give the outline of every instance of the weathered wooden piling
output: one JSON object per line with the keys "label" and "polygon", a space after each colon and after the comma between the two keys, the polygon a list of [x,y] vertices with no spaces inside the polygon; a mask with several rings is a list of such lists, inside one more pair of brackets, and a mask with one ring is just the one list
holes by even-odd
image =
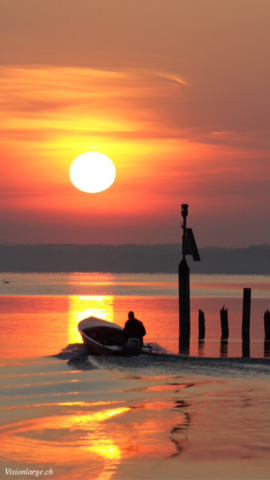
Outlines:
{"label": "weathered wooden piling", "polygon": [[265,341],[269,341],[270,343],[270,312],[267,310],[264,314],[264,321],[265,337]]}
{"label": "weathered wooden piling", "polygon": [[243,291],[243,305],[242,326],[242,339],[244,340],[249,339],[250,335],[250,320],[251,300],[251,288],[244,288]]}
{"label": "weathered wooden piling", "polygon": [[204,340],[200,340],[199,338],[198,345],[198,355],[201,357],[205,356],[204,355],[205,342]]}
{"label": "weathered wooden piling", "polygon": [[250,338],[248,337],[244,337],[242,340],[242,357],[245,358],[249,358],[250,356]]}
{"label": "weathered wooden piling", "polygon": [[199,332],[199,340],[204,340],[205,338],[205,319],[204,312],[201,310],[199,310],[198,324],[199,328],[198,330]]}
{"label": "weathered wooden piling", "polygon": [[269,340],[265,340],[264,343],[264,357],[266,358],[270,358],[270,342]]}
{"label": "weathered wooden piling", "polygon": [[222,340],[221,338],[220,345],[220,358],[227,358],[228,356],[228,340]]}
{"label": "weathered wooden piling", "polygon": [[190,336],[187,336],[181,335],[179,339],[179,354],[184,355],[189,355],[190,351]]}
{"label": "weathered wooden piling", "polygon": [[225,309],[224,305],[220,312],[221,327],[222,333],[221,340],[226,340],[229,338],[229,334],[228,317],[228,309]]}

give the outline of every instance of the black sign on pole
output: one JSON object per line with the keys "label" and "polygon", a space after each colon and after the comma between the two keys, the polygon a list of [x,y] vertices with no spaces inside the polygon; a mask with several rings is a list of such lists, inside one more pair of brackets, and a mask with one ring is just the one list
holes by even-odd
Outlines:
{"label": "black sign on pole", "polygon": [[183,255],[192,255],[194,261],[200,261],[200,257],[196,243],[193,233],[192,229],[190,228],[186,228],[185,233],[183,237]]}

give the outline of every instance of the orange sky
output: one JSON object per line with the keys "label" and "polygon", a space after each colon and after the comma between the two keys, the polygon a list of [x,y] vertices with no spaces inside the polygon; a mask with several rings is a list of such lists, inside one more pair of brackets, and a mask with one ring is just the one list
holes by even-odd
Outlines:
{"label": "orange sky", "polygon": [[[174,243],[180,240],[180,207],[183,202],[190,204],[189,225],[194,228],[198,246],[247,246],[251,244],[270,243],[269,210],[270,151],[269,136],[270,108],[269,96],[270,72],[268,47],[270,38],[270,5],[268,0],[189,0],[128,0],[102,0],[90,2],[86,0],[1,0],[0,11],[0,128],[1,195],[0,214],[1,227],[0,243]],[[117,172],[115,184],[107,191],[97,194],[87,194],[75,189],[69,179],[69,169],[74,158],[87,151],[101,151],[113,160]]]}

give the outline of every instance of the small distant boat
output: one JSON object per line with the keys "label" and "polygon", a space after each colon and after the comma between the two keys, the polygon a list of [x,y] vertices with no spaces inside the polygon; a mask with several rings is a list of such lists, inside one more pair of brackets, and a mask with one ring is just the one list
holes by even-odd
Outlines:
{"label": "small distant boat", "polygon": [[145,345],[141,346],[140,340],[136,338],[130,338],[126,346],[124,340],[124,329],[116,324],[92,316],[81,321],[78,326],[78,329],[82,337],[83,341],[88,347],[92,355],[119,356],[123,356],[138,355],[142,353],[147,354],[152,352],[151,346]]}
{"label": "small distant boat", "polygon": [[3,283],[7,284],[10,283],[8,280],[3,279]]}

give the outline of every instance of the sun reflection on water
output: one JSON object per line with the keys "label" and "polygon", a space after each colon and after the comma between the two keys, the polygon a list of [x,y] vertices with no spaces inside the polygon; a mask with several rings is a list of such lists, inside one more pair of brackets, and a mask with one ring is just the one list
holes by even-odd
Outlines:
{"label": "sun reflection on water", "polygon": [[[9,424],[0,428],[0,437],[2,446],[1,454],[6,460],[15,461],[24,464],[36,464],[36,452],[38,452],[38,461],[40,465],[68,466],[69,465],[89,463],[99,459],[103,461],[103,467],[96,478],[100,480],[109,480],[121,458],[121,450],[107,434],[106,428],[101,425],[113,417],[129,412],[129,407],[115,408],[88,414],[64,415],[58,415],[17,422],[13,424]],[[76,460],[74,456],[74,449],[76,449]]]}
{"label": "sun reflection on water", "polygon": [[114,322],[114,296],[69,296],[69,310],[68,333],[68,340],[70,344],[77,343],[81,343],[82,341],[81,337],[78,330],[78,326],[79,322],[85,318],[92,316],[100,318],[106,320],[110,322]]}

